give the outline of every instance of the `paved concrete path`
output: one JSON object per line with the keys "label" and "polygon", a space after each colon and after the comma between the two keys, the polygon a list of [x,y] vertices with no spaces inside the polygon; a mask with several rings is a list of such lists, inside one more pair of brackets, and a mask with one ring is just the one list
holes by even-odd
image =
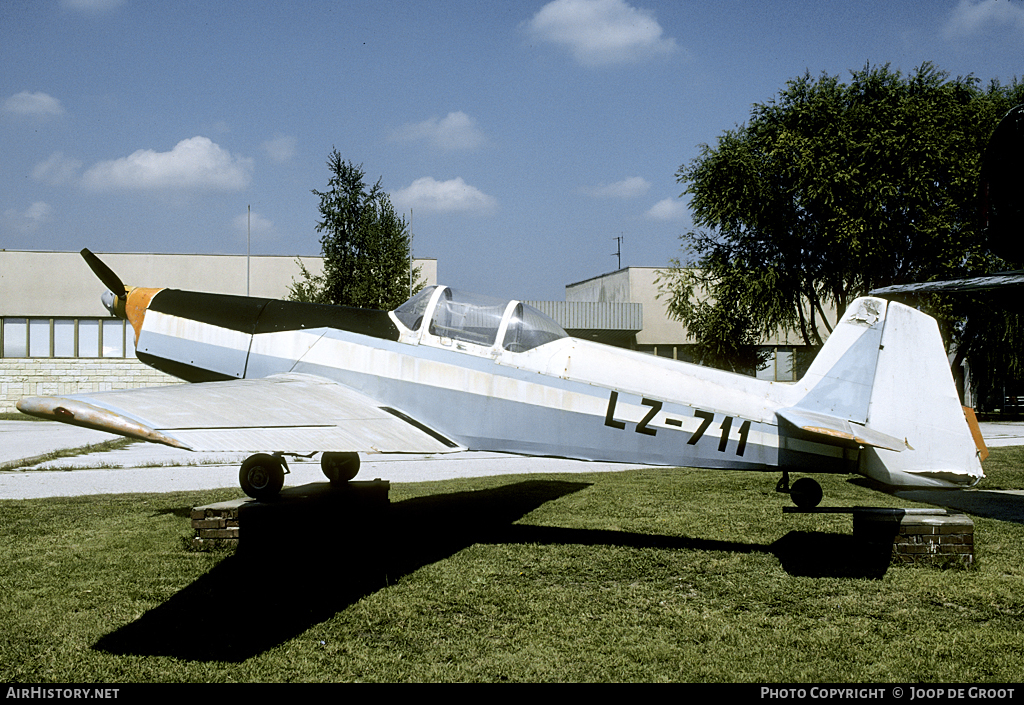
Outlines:
{"label": "paved concrete path", "polygon": [[987,446],[991,448],[998,447],[1024,445],[1024,422],[980,422],[980,427]]}
{"label": "paved concrete path", "polygon": [[[0,499],[13,499],[135,492],[161,492],[238,487],[238,469],[246,453],[192,453],[154,444],[134,443],[124,449],[57,459],[13,470],[0,470]],[[548,458],[535,458],[492,453],[469,452],[449,455],[395,455],[363,456],[359,479],[383,478],[393,482],[412,482],[504,474],[613,472],[645,466],[637,464],[596,463]],[[0,421],[0,466],[26,458],[35,458],[57,450],[92,445],[119,438],[109,434],[53,422],[21,421]],[[983,435],[990,446],[1024,445],[1024,423],[1014,422],[981,423]],[[324,480],[318,462],[289,459],[290,472],[285,484],[291,486]]]}
{"label": "paved concrete path", "polygon": [[[239,468],[247,453],[193,453],[160,445],[140,442],[119,450],[91,453],[48,461],[12,470],[0,470],[0,499],[15,499],[137,492],[164,492],[238,487]],[[386,479],[392,482],[413,482],[507,474],[612,472],[645,466],[636,464],[601,463],[478,452],[426,455],[398,454],[362,455],[359,479]],[[34,458],[59,449],[79,447],[118,439],[112,435],[52,422],[0,421],[0,466],[24,458]],[[325,481],[318,460],[288,458],[290,473],[286,478],[286,486]]]}

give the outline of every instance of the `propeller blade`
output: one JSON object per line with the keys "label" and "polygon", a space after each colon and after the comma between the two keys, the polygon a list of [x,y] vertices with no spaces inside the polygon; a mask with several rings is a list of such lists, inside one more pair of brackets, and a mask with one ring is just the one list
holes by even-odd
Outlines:
{"label": "propeller blade", "polygon": [[112,270],[95,255],[87,249],[82,249],[81,254],[92,271],[105,286],[118,298],[124,298],[126,287],[122,281],[113,270]]}

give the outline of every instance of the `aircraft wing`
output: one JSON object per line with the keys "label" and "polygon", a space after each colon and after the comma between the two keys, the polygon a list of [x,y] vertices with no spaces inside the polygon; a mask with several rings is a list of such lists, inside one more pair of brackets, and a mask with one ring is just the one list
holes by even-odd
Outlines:
{"label": "aircraft wing", "polygon": [[264,450],[301,453],[322,451],[443,453],[464,450],[460,445],[402,413],[348,387],[322,377],[300,374],[279,374],[264,378],[177,385],[56,397],[30,397],[17,402],[19,410],[31,415],[195,451],[249,451]]}
{"label": "aircraft wing", "polygon": [[1015,288],[1024,287],[1024,270],[993,275],[951,280],[915,283],[902,285],[895,285],[872,290],[871,295],[884,295],[900,293],[949,292],[977,291],[1001,288]]}

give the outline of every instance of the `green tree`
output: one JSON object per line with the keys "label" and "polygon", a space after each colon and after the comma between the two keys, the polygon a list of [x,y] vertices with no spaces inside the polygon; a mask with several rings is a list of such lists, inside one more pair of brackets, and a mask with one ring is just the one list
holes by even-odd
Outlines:
{"label": "green tree", "polygon": [[[1008,268],[988,247],[978,219],[977,188],[983,150],[999,119],[1018,102],[1024,102],[1024,85],[1015,80],[1008,88],[995,81],[983,90],[975,77],[953,79],[927,62],[907,76],[884,65],[853,72],[847,85],[834,76],[808,74],[789,82],[774,100],[753,106],[749,122],[723,133],[714,147],[703,145],[698,157],[675,174],[689,196],[695,230],[682,236],[684,252],[660,277],[660,287],[671,314],[683,323],[697,342],[697,356],[704,363],[734,369],[748,366],[754,344],[781,329],[796,332],[807,345],[819,346],[853,299],[884,285],[953,278]],[[951,344],[963,343],[965,309],[954,301],[934,296],[927,301]]]}
{"label": "green tree", "polygon": [[368,189],[364,182],[365,173],[362,168],[342,159],[336,148],[327,159],[330,176],[327,192],[311,191],[320,198],[319,210],[321,218],[315,229],[319,232],[324,266],[322,274],[314,275],[300,262],[300,280],[292,282],[289,298],[293,300],[387,310],[395,308],[423,287],[419,267],[411,269],[410,236],[406,222],[396,214],[389,197],[378,182]]}

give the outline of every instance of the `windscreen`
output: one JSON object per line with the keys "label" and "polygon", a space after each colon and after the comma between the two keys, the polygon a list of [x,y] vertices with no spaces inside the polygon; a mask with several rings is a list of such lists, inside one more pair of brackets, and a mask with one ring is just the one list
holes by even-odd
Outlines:
{"label": "windscreen", "polygon": [[395,316],[410,330],[415,331],[419,329],[425,312],[431,296],[437,287],[431,286],[425,288],[394,310]]}

